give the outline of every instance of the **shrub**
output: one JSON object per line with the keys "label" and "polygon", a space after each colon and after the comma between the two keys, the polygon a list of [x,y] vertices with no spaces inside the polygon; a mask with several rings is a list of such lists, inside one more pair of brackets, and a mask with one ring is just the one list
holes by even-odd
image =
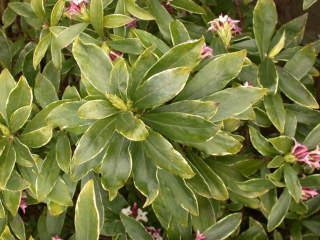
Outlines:
{"label": "shrub", "polygon": [[[194,239],[198,240],[239,239],[317,239],[320,234],[318,213],[320,200],[318,192],[320,177],[317,171],[320,167],[320,125],[315,78],[319,75],[316,64],[320,41],[301,45],[308,14],[298,17],[279,27],[276,7],[273,0],[243,1],[234,8],[231,1],[183,0],[158,1],[110,0],[75,0],[68,2],[61,0],[32,0],[23,2],[9,1],[2,15],[0,62],[2,69],[0,76],[0,188],[0,239],[68,239],[85,240],[108,239]],[[305,1],[303,7],[307,10],[315,1]],[[224,12],[242,18],[236,20],[219,12]]]}

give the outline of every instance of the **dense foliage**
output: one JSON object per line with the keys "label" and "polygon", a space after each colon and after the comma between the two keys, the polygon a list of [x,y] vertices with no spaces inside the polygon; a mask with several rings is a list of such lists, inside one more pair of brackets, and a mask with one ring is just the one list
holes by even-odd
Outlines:
{"label": "dense foliage", "polygon": [[[192,0],[28,0],[24,1],[10,0],[1,2],[2,23],[0,34],[0,196],[0,239],[81,240],[114,239],[152,240],[173,239],[220,240],[224,239],[253,240],[273,239],[316,240],[320,235],[320,197],[317,191],[320,187],[320,114],[317,100],[317,56],[320,51],[320,41],[302,44],[308,13],[300,16],[279,27],[275,3],[271,0],[246,1]],[[300,5],[305,11],[317,1],[305,0]]]}

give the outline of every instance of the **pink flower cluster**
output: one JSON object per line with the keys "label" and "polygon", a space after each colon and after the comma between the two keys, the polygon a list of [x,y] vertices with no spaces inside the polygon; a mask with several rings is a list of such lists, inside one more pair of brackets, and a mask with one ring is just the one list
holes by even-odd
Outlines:
{"label": "pink flower cluster", "polygon": [[[122,214],[129,216],[137,220],[138,221],[148,222],[148,219],[146,215],[149,213],[147,212],[145,212],[140,209],[137,204],[138,203],[134,203],[133,206],[128,206],[127,208],[123,208],[121,211]],[[159,229],[155,229],[155,228],[151,226],[147,226],[145,227],[147,231],[148,232],[149,232],[152,237],[153,240],[163,240],[163,239],[160,234],[161,230]]]}
{"label": "pink flower cluster", "polygon": [[306,187],[302,187],[302,197],[301,199],[303,200],[307,200],[314,197],[318,196],[319,194],[318,192],[310,188]]}
{"label": "pink flower cluster", "polygon": [[210,26],[208,30],[214,32],[216,32],[220,30],[220,29],[224,29],[228,28],[231,29],[232,33],[235,34],[240,34],[242,30],[237,24],[241,21],[237,20],[235,20],[231,18],[227,15],[222,15],[222,13],[219,17],[209,22]]}
{"label": "pink flower cluster", "polygon": [[69,5],[67,8],[66,15],[70,18],[74,16],[79,15],[86,6],[88,4],[88,0],[73,0]]}
{"label": "pink flower cluster", "polygon": [[312,168],[320,168],[320,150],[318,146],[314,151],[309,151],[308,147],[299,143],[295,141],[295,144],[291,152],[295,157],[297,161],[306,163],[306,164]]}
{"label": "pink flower cluster", "polygon": [[159,229],[155,229],[155,228],[151,226],[152,227],[146,227],[146,229],[150,234],[151,235],[153,240],[163,240],[162,236],[160,234],[161,230]]}

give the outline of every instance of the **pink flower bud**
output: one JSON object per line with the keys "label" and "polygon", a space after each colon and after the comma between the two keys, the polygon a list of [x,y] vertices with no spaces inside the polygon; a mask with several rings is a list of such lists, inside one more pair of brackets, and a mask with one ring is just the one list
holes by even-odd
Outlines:
{"label": "pink flower bud", "polygon": [[206,239],[206,235],[205,235],[201,233],[200,232],[198,229],[195,240],[205,240]]}
{"label": "pink flower bud", "polygon": [[123,53],[120,52],[115,50],[111,50],[113,51],[110,51],[109,56],[112,61],[114,61],[118,58],[123,56]]}
{"label": "pink flower bud", "polygon": [[293,148],[292,149],[291,153],[296,157],[297,161],[303,162],[307,163],[308,162],[309,154],[308,148],[304,145],[300,144],[296,141],[295,140],[295,144]]}
{"label": "pink flower bud", "polygon": [[247,81],[243,83],[243,86],[248,87],[249,86],[253,86],[251,82],[250,82]]}
{"label": "pink flower bud", "polygon": [[137,27],[137,21],[135,17],[132,21],[125,25],[127,27]]}
{"label": "pink flower bud", "polygon": [[213,56],[213,49],[205,45],[204,45],[201,51],[201,58],[205,59],[206,58],[212,58]]}
{"label": "pink flower bud", "polygon": [[54,237],[53,235],[51,239],[54,240],[64,240],[58,235],[54,235]]}
{"label": "pink flower bud", "polygon": [[24,215],[26,212],[26,210],[28,206],[27,203],[27,196],[23,194],[22,195],[20,201],[19,207],[23,213]]}
{"label": "pink flower bud", "polygon": [[307,200],[314,197],[318,196],[319,194],[318,192],[310,188],[306,187],[302,187],[302,200]]}

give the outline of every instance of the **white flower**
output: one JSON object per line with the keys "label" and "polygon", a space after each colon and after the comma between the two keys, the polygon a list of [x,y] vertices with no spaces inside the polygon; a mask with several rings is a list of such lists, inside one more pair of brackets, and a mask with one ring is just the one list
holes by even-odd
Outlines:
{"label": "white flower", "polygon": [[125,215],[130,216],[132,213],[131,208],[129,205],[127,208],[123,208],[121,211],[121,213],[123,213]]}
{"label": "white flower", "polygon": [[138,212],[136,219],[137,221],[142,220],[140,221],[148,222],[148,219],[146,215],[149,213],[147,212],[142,211],[139,207]]}

